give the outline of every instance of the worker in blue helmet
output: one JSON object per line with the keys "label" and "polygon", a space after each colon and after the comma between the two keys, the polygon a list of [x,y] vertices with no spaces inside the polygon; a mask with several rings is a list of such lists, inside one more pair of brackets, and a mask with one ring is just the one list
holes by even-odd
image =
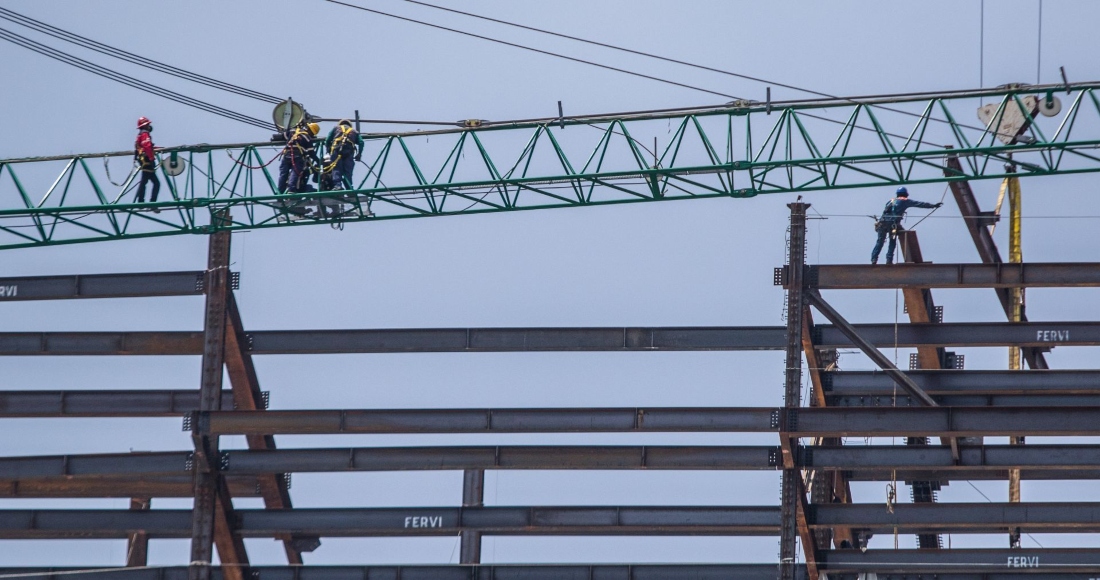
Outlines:
{"label": "worker in blue helmet", "polygon": [[907,188],[903,186],[896,189],[896,197],[888,201],[881,216],[875,223],[875,230],[877,234],[877,240],[871,255],[871,264],[877,264],[880,253],[888,235],[890,236],[890,241],[886,256],[886,264],[892,264],[897,242],[898,232],[902,230],[901,222],[907,209],[912,207],[932,209],[942,207],[942,202],[933,204],[909,199]]}

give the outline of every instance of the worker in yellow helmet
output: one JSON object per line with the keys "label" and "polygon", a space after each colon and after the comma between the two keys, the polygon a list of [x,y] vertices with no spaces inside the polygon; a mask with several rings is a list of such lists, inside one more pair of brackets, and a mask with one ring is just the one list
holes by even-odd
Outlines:
{"label": "worker in yellow helmet", "polygon": [[284,154],[289,161],[290,168],[287,185],[287,193],[298,193],[314,191],[308,182],[310,175],[317,172],[316,150],[314,140],[319,131],[319,125],[315,123],[302,123],[291,135],[284,150]]}
{"label": "worker in yellow helmet", "polygon": [[326,146],[332,160],[333,170],[333,179],[335,187],[347,190],[355,189],[352,177],[356,162],[361,159],[363,144],[362,136],[353,127],[351,121],[345,119],[340,121],[330,132],[326,140]]}

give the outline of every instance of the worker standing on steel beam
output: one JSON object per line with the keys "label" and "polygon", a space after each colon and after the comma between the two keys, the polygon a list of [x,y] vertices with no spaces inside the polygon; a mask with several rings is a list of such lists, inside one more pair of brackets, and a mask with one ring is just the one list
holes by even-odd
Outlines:
{"label": "worker standing on steel beam", "polygon": [[877,240],[871,255],[871,264],[877,264],[879,256],[887,236],[891,236],[886,256],[886,264],[892,264],[897,242],[898,232],[902,229],[901,222],[907,209],[913,207],[931,209],[942,207],[942,202],[933,204],[909,199],[907,189],[903,186],[897,189],[895,198],[887,202],[881,217],[875,222],[875,230],[877,234]]}
{"label": "worker standing on steel beam", "polygon": [[352,177],[355,163],[361,159],[363,144],[362,136],[354,129],[350,120],[345,119],[340,121],[330,132],[326,140],[326,145],[332,160],[333,179],[335,187],[347,190],[355,189]]}
{"label": "worker standing on steel beam", "polygon": [[[155,173],[156,165],[155,148],[151,138],[152,124],[148,118],[141,116],[137,122],[138,133],[135,143],[135,160],[138,164],[141,175],[135,199],[136,203],[145,203],[145,196],[146,184],[152,181],[151,202],[156,202],[159,193],[160,183]],[[159,213],[159,208],[153,208],[154,212]]]}

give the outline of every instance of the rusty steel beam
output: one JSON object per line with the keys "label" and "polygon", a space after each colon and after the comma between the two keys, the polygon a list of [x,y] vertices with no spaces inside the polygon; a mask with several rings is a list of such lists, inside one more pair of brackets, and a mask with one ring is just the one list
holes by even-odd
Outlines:
{"label": "rusty steel beam", "polygon": [[1100,263],[1024,263],[966,264],[900,263],[887,266],[879,266],[866,264],[826,265],[808,266],[807,278],[811,286],[820,290],[845,289],[942,288],[989,288],[1006,289],[1018,287],[1100,287]]}
{"label": "rusty steel beam", "polygon": [[[195,450],[193,458],[194,496],[190,530],[191,550],[189,580],[210,580],[215,544],[223,567],[226,580],[244,580],[247,573],[248,558],[241,538],[235,533],[232,501],[224,480],[219,473],[219,435],[192,431],[192,438]],[[199,405],[202,411],[218,411],[221,405],[230,282],[229,267],[231,237],[227,230],[210,235],[208,257],[204,289],[206,295]],[[216,223],[230,221],[229,210],[225,209],[214,214],[212,218]]]}
{"label": "rusty steel beam", "polygon": [[[159,417],[178,416],[199,409],[199,390],[62,390],[58,391],[0,391],[0,418],[35,417]],[[222,390],[222,408],[235,408],[232,391]]]}
{"label": "rusty steel beam", "polygon": [[[980,258],[984,264],[997,265],[1002,264],[1002,258],[987,226],[993,223],[993,217],[990,213],[981,211],[968,181],[964,180],[953,180],[948,183],[959,208],[961,214],[974,242]],[[1049,369],[1041,345],[1027,345],[1022,348],[1022,354],[1031,369]],[[1013,307],[1009,288],[996,288],[995,291],[1007,318],[1012,319]],[[948,156],[944,168],[945,176],[953,177],[966,175],[957,156]],[[1026,313],[1021,313],[1020,320],[1027,323]]]}
{"label": "rusty steel beam", "polygon": [[807,300],[844,333],[846,337],[859,347],[861,351],[880,367],[898,385],[923,404],[933,407],[939,405],[933,399],[903,373],[873,345],[862,337],[856,329],[851,325],[815,291],[811,291],[807,293]]}
{"label": "rusty steel beam", "polygon": [[[466,469],[463,473],[463,485],[462,508],[476,508],[484,506],[484,469]],[[477,530],[463,529],[460,536],[459,564],[478,564],[481,560],[482,533]]]}
{"label": "rusty steel beam", "polygon": [[[234,408],[249,411],[264,411],[268,407],[265,393],[260,390],[258,376],[246,345],[241,343],[240,338],[244,332],[242,320],[234,295],[231,291],[227,293],[227,325],[225,339],[225,367],[231,383]],[[272,473],[261,476],[260,487],[265,506],[270,509],[287,509],[293,507],[285,474]],[[280,537],[289,564],[303,564],[301,553],[291,535],[287,533]],[[270,435],[251,435],[246,437],[249,448],[255,450],[271,450],[276,448],[274,437]]]}
{"label": "rusty steel beam", "polygon": [[[149,539],[144,530],[138,530],[129,534],[128,538],[126,562],[126,567],[143,567],[148,565],[148,543]],[[143,498],[131,498],[130,507],[131,510],[149,510],[151,506],[151,498],[145,497]]]}
{"label": "rusty steel beam", "polygon": [[17,301],[97,298],[155,297],[203,295],[204,272],[198,271],[175,272],[108,274],[0,278],[0,302]]}

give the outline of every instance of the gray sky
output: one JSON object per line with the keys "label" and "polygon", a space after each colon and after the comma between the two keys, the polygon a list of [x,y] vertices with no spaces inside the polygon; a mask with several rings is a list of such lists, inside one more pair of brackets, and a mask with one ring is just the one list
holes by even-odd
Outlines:
{"label": "gray sky", "polygon": [[[242,273],[240,300],[246,329],[287,329],[479,326],[779,325],[783,293],[771,284],[772,267],[782,264],[788,195],[354,224],[339,232],[321,226],[240,233],[233,238],[233,268]],[[372,15],[316,0],[161,3],[4,0],[3,6],[106,43],[262,92],[292,96],[318,115],[440,120],[528,118],[555,114],[558,99],[570,114],[711,104],[720,98]],[[1037,80],[1038,3],[1034,0],[987,2],[984,74],[979,59],[979,1],[845,2],[468,1],[438,0],[450,6],[839,95],[963,89]],[[258,357],[258,375],[275,408],[780,405],[782,353],[550,353]],[[166,101],[2,43],[3,103],[8,114],[0,157],[129,149],[138,115],[153,118],[157,145],[263,140],[264,132]],[[577,472],[490,472],[485,496],[489,505],[680,504],[778,504],[779,476],[773,473]],[[771,562],[779,551],[775,538],[485,538],[485,562]],[[0,359],[0,380],[7,389],[196,388],[200,377],[198,357],[28,358]],[[0,252],[0,276],[202,269],[207,255],[204,237],[175,237]],[[201,327],[202,298],[0,303],[6,331],[193,330]],[[28,455],[188,449],[177,419],[112,420],[0,421],[0,455]],[[1024,256],[1031,261],[1098,261],[1096,246],[1082,242],[1097,220],[1038,217],[1093,214],[1094,177],[1024,179]],[[296,507],[458,505],[462,480],[458,472],[294,476],[292,494]],[[363,5],[754,99],[763,99],[765,86],[504,28],[391,0],[357,0]],[[874,239],[870,220],[859,215],[877,213],[892,191],[861,190],[812,194],[808,201],[829,219],[810,222],[808,258],[813,263],[864,263]],[[1056,82],[1062,65],[1072,80],[1100,80],[1094,31],[1100,4],[1065,0],[1044,4],[1039,81]],[[280,447],[527,443],[771,443],[768,437],[674,434],[654,435],[279,437]],[[455,562],[457,538],[325,540],[308,564]],[[0,541],[0,565],[115,565],[124,561],[125,541]],[[977,262],[977,255],[950,198],[946,207],[918,228],[926,259],[938,262]],[[51,41],[51,45],[168,88],[261,118],[269,118],[269,106],[164,77]],[[1027,295],[1031,320],[1096,319],[1095,290],[1032,290]],[[904,321],[895,292],[848,292],[828,297],[851,321]],[[935,292],[948,321],[1001,321],[1004,316],[990,291]],[[1096,485],[1024,482],[1024,500],[1100,500]],[[0,507],[127,507],[126,500],[0,500]],[[187,561],[187,541],[153,541],[150,563],[180,565]],[[1048,357],[1053,368],[1097,368],[1086,349],[1058,348]],[[281,547],[269,540],[246,541],[253,564],[284,563]],[[967,368],[1004,368],[1004,349],[968,349]],[[985,501],[973,486],[958,481],[940,494],[947,501]],[[1042,545],[1094,546],[1096,537],[1038,536]],[[858,502],[885,502],[883,485],[856,485]],[[953,537],[953,545],[1001,547],[1004,537]],[[992,208],[998,182],[974,185],[983,208]],[[915,199],[940,201],[942,186],[912,187]],[[872,363],[856,353],[842,356],[843,369],[868,369]],[[976,484],[993,501],[1005,501],[1006,484]],[[153,507],[190,507],[186,500],[156,500]],[[774,99],[804,96],[775,87]],[[223,447],[244,447],[243,438],[226,438]],[[238,507],[260,507],[259,499],[244,499]],[[872,546],[889,547],[893,538],[879,537]],[[14,25],[0,25],[42,40]],[[995,235],[1006,249],[1003,227]]]}

